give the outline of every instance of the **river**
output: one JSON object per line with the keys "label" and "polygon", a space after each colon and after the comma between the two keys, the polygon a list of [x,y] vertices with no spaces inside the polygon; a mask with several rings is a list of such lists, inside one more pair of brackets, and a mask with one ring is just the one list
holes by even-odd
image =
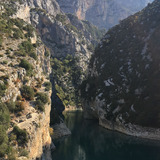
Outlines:
{"label": "river", "polygon": [[67,126],[71,131],[72,135],[55,141],[56,149],[52,154],[53,160],[160,160],[160,142],[153,142],[146,140],[128,136],[115,132],[107,130],[99,126],[97,122],[83,119],[83,111],[75,111],[73,112],[66,112],[64,116],[65,116],[65,122]]}

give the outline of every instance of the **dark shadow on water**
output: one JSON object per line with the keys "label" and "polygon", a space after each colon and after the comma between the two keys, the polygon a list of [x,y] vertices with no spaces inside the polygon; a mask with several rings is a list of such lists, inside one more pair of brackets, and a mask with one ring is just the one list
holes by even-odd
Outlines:
{"label": "dark shadow on water", "polygon": [[79,111],[75,112],[69,112],[65,114],[65,122],[68,127],[72,132],[71,136],[58,140],[54,142],[57,148],[52,154],[54,160],[160,160],[160,143],[153,142],[146,140],[128,136],[115,132],[107,130],[101,127],[96,123],[92,121],[83,119],[83,113]]}

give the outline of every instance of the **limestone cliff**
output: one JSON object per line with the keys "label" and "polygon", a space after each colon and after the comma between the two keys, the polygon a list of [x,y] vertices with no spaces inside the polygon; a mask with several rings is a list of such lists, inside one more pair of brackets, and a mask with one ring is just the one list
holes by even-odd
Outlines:
{"label": "limestone cliff", "polygon": [[95,27],[88,22],[78,20],[75,16],[71,15],[66,15],[60,10],[59,6],[56,1],[47,0],[45,1],[41,1],[23,0],[22,3],[16,2],[17,8],[17,13],[12,17],[16,17],[21,18],[29,23],[30,23],[36,27],[43,41],[50,49],[52,56],[57,57],[65,57],[69,54],[72,54],[74,56],[80,57],[81,61],[80,64],[82,68],[86,68],[86,64],[89,60],[91,55],[91,51],[90,51],[88,46],[97,44],[97,43],[100,39],[104,33],[104,31],[100,31]]}
{"label": "limestone cliff", "polygon": [[89,21],[100,28],[104,28],[108,29],[115,25],[119,23],[119,21],[140,10],[146,6],[147,4],[148,3],[154,1],[152,0],[106,0],[57,0],[62,10],[66,13],[71,13],[77,15],[78,18],[82,20],[87,20]]}
{"label": "limestone cliff", "polygon": [[[46,46],[43,44],[34,27],[23,20],[27,20],[30,15],[28,11],[28,7],[23,8],[25,12],[20,14],[20,10],[16,10],[18,2],[9,1],[5,1],[0,3],[1,12],[0,13],[0,83],[0,119],[2,120],[0,123],[0,157],[7,159],[35,159],[43,157],[45,159],[51,159],[50,152],[51,141],[50,130],[51,90],[49,79],[49,76],[51,72],[50,63],[50,54]],[[18,19],[23,18],[25,19]]]}
{"label": "limestone cliff", "polygon": [[[97,44],[104,33],[104,30],[100,30],[89,22],[79,20],[76,16],[69,14],[64,14],[60,9],[56,1],[46,0],[48,1],[36,1],[26,0],[28,1],[23,0],[23,3],[17,2],[16,3],[17,8],[17,12],[14,17],[22,18],[29,23],[31,23],[37,30],[42,39],[43,42],[49,49],[53,58],[56,58],[61,61],[65,59],[69,55],[71,55],[73,59],[77,59],[74,64],[75,72],[81,71],[79,75],[81,76],[77,79],[80,79],[78,83],[84,78],[87,67],[92,53],[94,48]],[[65,88],[67,96],[69,94],[68,91],[75,95],[75,83],[73,84],[70,80],[75,78],[70,74],[66,74],[63,70],[64,74],[58,79],[54,77],[55,84],[59,83],[60,87],[65,86],[69,88]],[[66,84],[66,79],[70,82]],[[26,11],[21,14],[21,13],[22,10]],[[51,65],[54,66],[54,64]]]}
{"label": "limestone cliff", "polygon": [[141,11],[132,16],[131,16],[124,20],[118,25],[109,30],[99,45],[96,49],[94,54],[90,61],[88,77],[82,84],[82,93],[84,105],[83,105],[87,118],[98,118],[100,125],[110,129],[117,130],[124,133],[145,138],[160,139],[159,134],[159,129],[160,125],[159,120],[159,94],[160,90],[159,81],[159,37],[160,1],[156,0]]}

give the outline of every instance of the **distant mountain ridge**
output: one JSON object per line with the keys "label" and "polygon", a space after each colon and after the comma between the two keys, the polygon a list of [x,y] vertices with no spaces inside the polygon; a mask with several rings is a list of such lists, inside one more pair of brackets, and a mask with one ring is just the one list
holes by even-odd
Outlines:
{"label": "distant mountain ridge", "polygon": [[108,29],[117,24],[118,24],[119,20],[121,20],[128,17],[128,16],[133,14],[139,11],[144,8],[147,4],[153,1],[154,0],[57,0],[57,1],[59,4],[61,9],[66,13],[71,13],[77,15],[78,18],[83,20],[87,20],[89,21],[100,28],[104,28]]}

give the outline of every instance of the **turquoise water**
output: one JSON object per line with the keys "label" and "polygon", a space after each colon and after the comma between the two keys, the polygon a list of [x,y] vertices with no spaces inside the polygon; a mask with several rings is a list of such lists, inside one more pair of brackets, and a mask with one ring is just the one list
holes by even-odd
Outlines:
{"label": "turquoise water", "polygon": [[156,142],[151,142],[147,140],[144,140],[128,136],[115,132],[109,131],[99,126],[97,122],[92,121],[83,119],[83,113],[79,111],[73,112],[67,112],[65,115],[65,122],[68,128],[72,131],[72,135],[68,137],[63,138],[54,142],[57,148],[52,154],[54,160],[160,160],[160,143]]}

